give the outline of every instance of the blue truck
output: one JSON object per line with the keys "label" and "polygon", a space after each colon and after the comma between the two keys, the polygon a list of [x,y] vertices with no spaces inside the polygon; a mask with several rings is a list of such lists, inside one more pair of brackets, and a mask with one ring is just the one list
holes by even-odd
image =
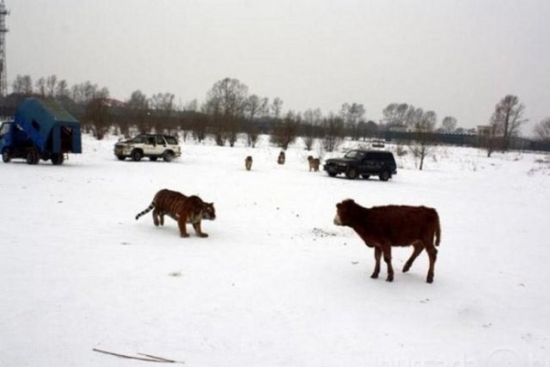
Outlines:
{"label": "blue truck", "polygon": [[38,164],[41,159],[45,161],[51,160],[53,165],[62,165],[68,153],[82,153],[80,123],[55,100],[45,100],[34,98],[27,98],[18,105],[13,120],[4,122],[0,125],[0,151],[2,155],[2,159],[6,164],[14,158],[24,158],[28,164]]}

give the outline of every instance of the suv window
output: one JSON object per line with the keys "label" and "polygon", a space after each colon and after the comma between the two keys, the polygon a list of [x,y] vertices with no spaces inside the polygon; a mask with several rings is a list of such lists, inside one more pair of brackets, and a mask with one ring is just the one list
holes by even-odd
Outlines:
{"label": "suv window", "polygon": [[146,137],[142,135],[139,135],[127,141],[130,143],[145,143],[146,141]]}
{"label": "suv window", "polygon": [[161,145],[165,145],[164,139],[160,136],[156,136],[156,144]]}
{"label": "suv window", "polygon": [[344,156],[345,158],[356,159],[360,159],[363,157],[363,153],[359,151],[355,150],[354,150],[347,152]]}
{"label": "suv window", "polygon": [[177,145],[178,143],[176,138],[171,136],[167,137],[165,137],[166,140],[168,144],[173,145]]}
{"label": "suv window", "polygon": [[390,162],[392,161],[392,158],[390,154],[382,152],[371,152],[367,153],[367,159],[370,160],[376,160]]}

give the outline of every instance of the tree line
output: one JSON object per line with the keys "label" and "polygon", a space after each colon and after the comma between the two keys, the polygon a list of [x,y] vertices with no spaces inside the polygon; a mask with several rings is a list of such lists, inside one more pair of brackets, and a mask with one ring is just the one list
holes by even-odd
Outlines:
{"label": "tree line", "polygon": [[[213,84],[202,103],[196,99],[182,105],[177,103],[173,93],[158,93],[148,96],[139,90],[133,91],[126,101],[118,101],[110,98],[109,89],[88,81],[70,86],[64,79],[59,79],[54,75],[39,78],[34,84],[30,75],[17,75],[12,84],[12,93],[0,100],[0,115],[11,116],[21,99],[31,96],[56,99],[80,121],[84,129],[100,140],[113,128],[119,133],[129,137],[132,127],[143,133],[151,132],[182,133],[185,140],[190,133],[199,142],[212,135],[216,144],[234,146],[239,134],[245,134],[247,145],[254,147],[260,133],[269,133],[272,143],[285,150],[299,135],[303,138],[307,149],[311,149],[315,140],[320,139],[324,150],[333,152],[345,136],[358,140],[384,137],[388,131],[404,131],[410,140],[417,142],[415,146],[421,156],[434,142],[434,133],[448,134],[465,132],[458,125],[457,119],[452,116],[444,116],[439,125],[436,112],[404,103],[391,103],[382,112],[383,118],[377,122],[367,119],[365,105],[355,102],[342,104],[339,111],[323,114],[320,108],[299,112],[283,109],[284,103],[279,97],[271,99],[250,92],[247,86],[236,78],[225,78]],[[527,121],[524,116],[525,108],[517,96],[507,95],[497,103],[484,135],[478,139],[478,143],[486,147],[489,155],[495,150],[507,151],[513,139],[518,137],[520,126]],[[550,142],[550,116],[536,125],[535,132],[539,140]]]}

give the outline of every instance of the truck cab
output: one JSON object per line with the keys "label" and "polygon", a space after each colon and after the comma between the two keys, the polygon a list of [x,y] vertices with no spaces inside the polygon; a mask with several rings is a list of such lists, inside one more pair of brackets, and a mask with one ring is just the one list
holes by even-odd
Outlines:
{"label": "truck cab", "polygon": [[10,162],[12,158],[26,157],[26,151],[34,146],[33,145],[32,141],[26,133],[12,121],[8,121],[2,122],[0,126],[0,151],[2,154],[2,160],[6,163]]}

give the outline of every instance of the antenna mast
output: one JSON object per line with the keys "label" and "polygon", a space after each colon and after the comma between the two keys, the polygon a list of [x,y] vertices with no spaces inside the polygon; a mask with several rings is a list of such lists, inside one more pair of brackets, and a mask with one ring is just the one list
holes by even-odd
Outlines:
{"label": "antenna mast", "polygon": [[6,17],[9,13],[4,4],[4,0],[1,0],[0,5],[0,97],[5,97],[7,94],[7,79],[6,46],[5,35],[8,31],[5,21]]}

